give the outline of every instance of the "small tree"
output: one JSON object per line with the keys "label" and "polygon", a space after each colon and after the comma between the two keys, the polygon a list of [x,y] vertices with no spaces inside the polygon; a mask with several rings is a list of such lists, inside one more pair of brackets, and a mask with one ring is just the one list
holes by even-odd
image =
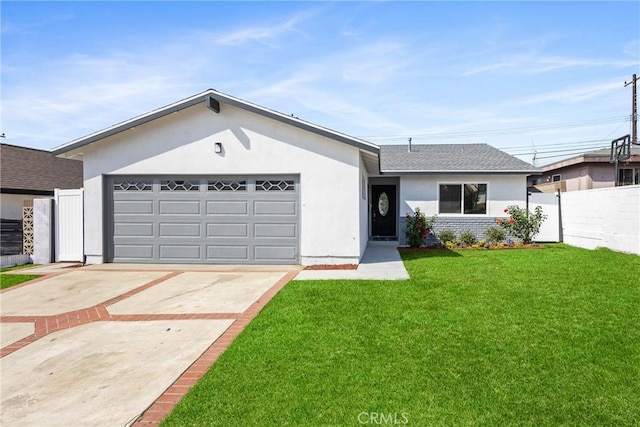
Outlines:
{"label": "small tree", "polygon": [[498,224],[511,236],[521,239],[523,243],[527,244],[531,243],[533,239],[539,232],[541,223],[547,219],[547,215],[543,214],[541,206],[536,207],[533,213],[514,205],[506,207],[508,208],[503,211],[509,214],[510,218],[507,220],[498,219]]}
{"label": "small tree", "polygon": [[433,229],[436,219],[435,215],[428,219],[426,217],[417,206],[413,215],[407,214],[406,216],[405,235],[409,246],[414,248],[421,247],[424,243],[429,232]]}

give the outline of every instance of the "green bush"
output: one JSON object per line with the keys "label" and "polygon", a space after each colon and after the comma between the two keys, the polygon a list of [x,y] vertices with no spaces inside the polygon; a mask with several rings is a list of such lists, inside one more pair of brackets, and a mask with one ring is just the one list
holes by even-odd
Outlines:
{"label": "green bush", "polygon": [[468,230],[463,232],[460,235],[460,241],[466,245],[472,245],[476,242],[476,238],[475,234]]}
{"label": "green bush", "polygon": [[456,240],[456,235],[454,231],[450,230],[447,229],[442,231],[438,234],[438,238],[444,243],[453,242]]}
{"label": "green bush", "polygon": [[413,216],[409,214],[406,215],[405,234],[408,243],[410,247],[421,247],[430,231],[435,223],[436,219],[435,215],[427,220],[426,216],[420,211],[420,208],[416,208]]}
{"label": "green bush", "polygon": [[491,243],[500,243],[506,239],[506,233],[504,229],[500,227],[492,226],[485,231],[485,236],[487,241]]}
{"label": "green bush", "polygon": [[540,206],[536,206],[534,213],[530,212],[515,205],[512,205],[507,207],[504,212],[509,214],[510,218],[507,220],[498,219],[498,224],[511,236],[521,239],[524,244],[528,244],[532,242],[533,238],[539,233],[541,223],[548,217],[544,215]]}

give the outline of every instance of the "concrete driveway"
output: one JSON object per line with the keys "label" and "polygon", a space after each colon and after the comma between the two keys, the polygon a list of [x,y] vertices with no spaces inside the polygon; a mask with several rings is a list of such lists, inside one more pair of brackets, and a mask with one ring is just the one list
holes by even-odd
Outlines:
{"label": "concrete driveway", "polygon": [[154,266],[110,264],[77,268],[48,270],[54,272],[32,282],[0,292],[0,353],[1,407],[0,426],[97,426],[154,425],[165,417],[180,399],[210,367],[216,359],[274,295],[299,272],[299,266]]}

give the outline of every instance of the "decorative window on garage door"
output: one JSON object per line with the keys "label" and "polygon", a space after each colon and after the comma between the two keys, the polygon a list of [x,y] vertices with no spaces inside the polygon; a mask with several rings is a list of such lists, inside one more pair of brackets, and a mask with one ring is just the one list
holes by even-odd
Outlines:
{"label": "decorative window on garage door", "polygon": [[160,191],[165,192],[171,192],[194,191],[199,191],[199,181],[179,180],[162,180],[161,182]]}
{"label": "decorative window on garage door", "polygon": [[215,181],[208,181],[208,190],[211,191],[223,192],[230,191],[234,192],[239,191],[247,191],[247,185],[246,180],[217,180]]}
{"label": "decorative window on garage door", "polygon": [[294,180],[256,180],[256,191],[294,191],[295,189]]}
{"label": "decorative window on garage door", "polygon": [[124,181],[114,183],[114,191],[127,191],[131,192],[142,191],[152,191],[152,180],[136,180],[138,181],[130,180],[122,180]]}

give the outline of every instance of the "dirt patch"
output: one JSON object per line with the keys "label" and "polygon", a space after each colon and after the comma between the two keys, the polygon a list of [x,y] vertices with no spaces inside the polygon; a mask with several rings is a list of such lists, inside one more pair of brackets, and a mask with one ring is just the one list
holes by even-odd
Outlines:
{"label": "dirt patch", "polygon": [[307,270],[356,270],[358,266],[355,264],[341,264],[337,265],[331,264],[320,264],[318,265],[310,265],[305,267],[304,269]]}

